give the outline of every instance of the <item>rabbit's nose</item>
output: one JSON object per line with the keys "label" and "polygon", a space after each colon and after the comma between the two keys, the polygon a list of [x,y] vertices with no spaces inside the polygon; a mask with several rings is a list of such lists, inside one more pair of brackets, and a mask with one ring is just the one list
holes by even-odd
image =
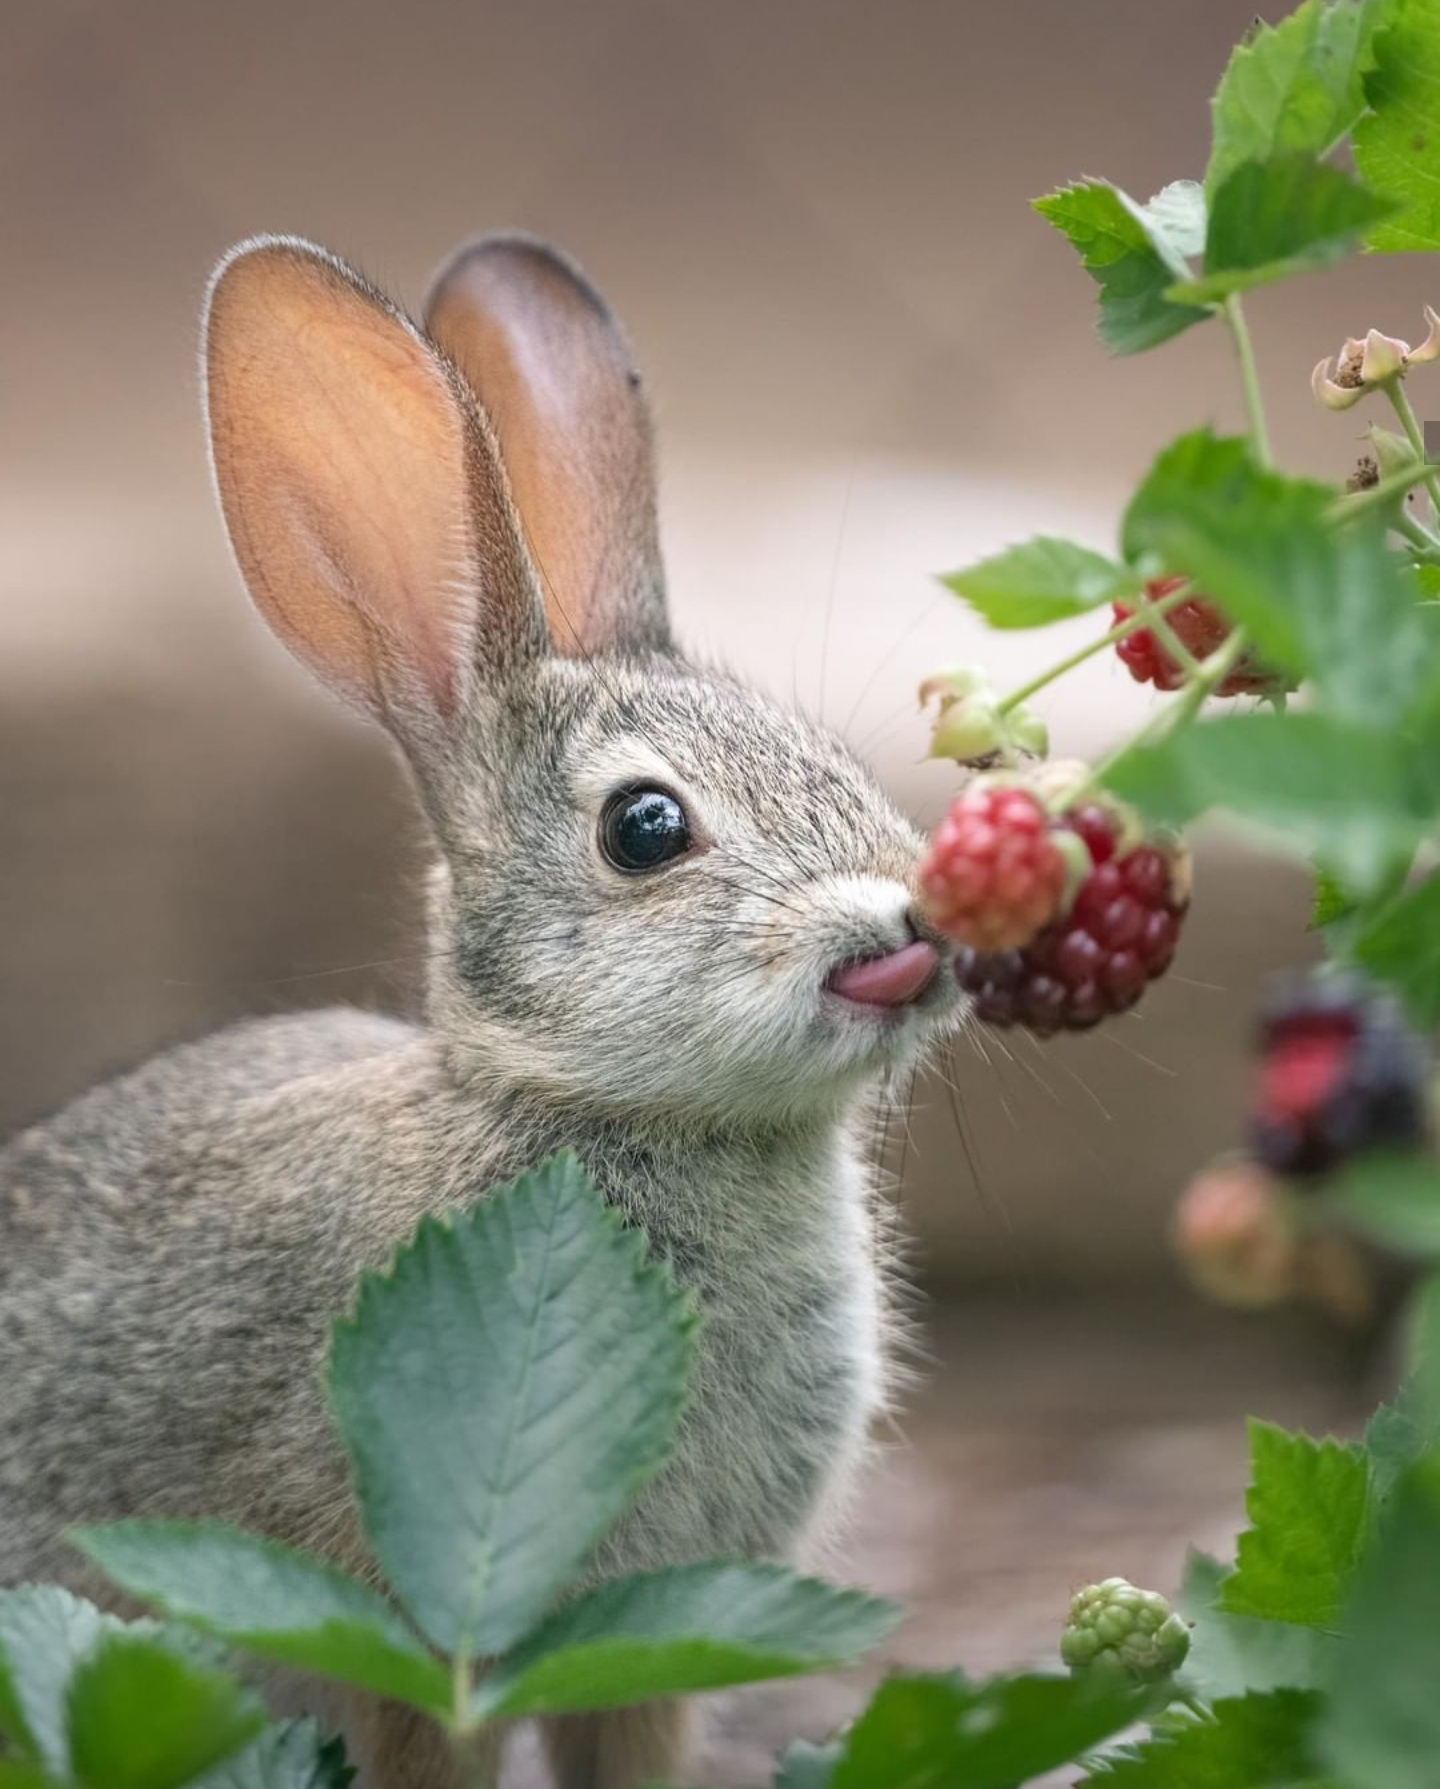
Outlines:
{"label": "rabbit's nose", "polygon": [[933,944],[918,940],[888,954],[844,965],[832,974],[827,985],[832,992],[857,1004],[886,1008],[897,1008],[912,1003],[930,986],[940,966],[940,956]]}

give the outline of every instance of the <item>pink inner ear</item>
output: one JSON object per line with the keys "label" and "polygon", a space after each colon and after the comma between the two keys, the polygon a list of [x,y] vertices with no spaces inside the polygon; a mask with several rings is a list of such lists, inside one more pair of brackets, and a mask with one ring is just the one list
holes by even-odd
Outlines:
{"label": "pink inner ear", "polygon": [[654,505],[654,473],[648,418],[624,337],[597,297],[559,256],[532,241],[500,239],[480,244],[452,264],[432,295],[426,323],[476,390],[499,440],[513,498],[542,587],[552,644],[561,653],[579,656],[627,637],[663,639],[666,633]]}
{"label": "pink inner ear", "polygon": [[208,353],[210,408],[217,475],[235,550],[255,599],[277,633],[338,692],[359,700],[403,732],[405,710],[418,706],[448,718],[455,710],[479,592],[476,503],[466,402],[425,340],[354,277],[317,252],[302,253],[291,247],[253,250],[223,271],[211,301]]}

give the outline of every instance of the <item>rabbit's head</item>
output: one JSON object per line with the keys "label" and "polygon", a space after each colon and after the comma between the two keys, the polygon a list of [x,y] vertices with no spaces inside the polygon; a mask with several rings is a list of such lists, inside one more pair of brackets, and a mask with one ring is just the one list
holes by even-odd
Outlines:
{"label": "rabbit's head", "polygon": [[212,284],[206,322],[207,397],[217,482],[234,549],[255,601],[278,635],[333,688],[379,718],[405,751],[442,850],[434,897],[432,1020],[459,1070],[560,1101],[749,1124],[833,1109],[864,1080],[910,1061],[926,1041],[957,1022],[961,1003],[943,946],[913,904],[919,838],[841,742],[717,673],[698,671],[671,644],[659,558],[649,420],[626,342],[603,303],[570,263],[531,239],[501,236],[467,249],[439,276],[421,331],[331,255],[290,238],[245,243],[223,263]]}

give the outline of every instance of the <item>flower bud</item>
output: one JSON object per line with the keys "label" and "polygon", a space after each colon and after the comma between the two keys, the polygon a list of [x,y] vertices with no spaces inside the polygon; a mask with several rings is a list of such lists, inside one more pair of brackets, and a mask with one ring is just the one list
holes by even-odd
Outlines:
{"label": "flower bud", "polygon": [[1384,478],[1400,472],[1412,470],[1417,465],[1417,456],[1409,441],[1398,433],[1373,425],[1366,432],[1380,477]]}
{"label": "flower bud", "polygon": [[951,759],[979,769],[999,763],[1013,763],[1020,755],[1043,756],[1048,749],[1048,735],[1043,722],[1021,706],[1004,712],[987,673],[978,666],[963,665],[934,674],[920,686],[919,697],[922,708],[938,697],[938,711],[932,733],[929,757]]}

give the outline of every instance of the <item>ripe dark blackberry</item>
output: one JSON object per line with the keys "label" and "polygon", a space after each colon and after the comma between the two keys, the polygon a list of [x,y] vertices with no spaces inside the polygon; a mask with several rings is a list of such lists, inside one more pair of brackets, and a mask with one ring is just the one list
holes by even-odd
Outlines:
{"label": "ripe dark blackberry", "polygon": [[[1205,596],[1197,594],[1177,604],[1164,615],[1167,625],[1195,659],[1203,661],[1224,644],[1232,626]],[[1115,651],[1136,681],[1152,683],[1159,691],[1174,691],[1183,683],[1185,672],[1171,657],[1162,640],[1150,630],[1142,627],[1117,642]],[[1285,677],[1247,653],[1216,689],[1216,695],[1265,694],[1293,687]],[[1186,580],[1177,576],[1148,581],[1140,602],[1114,602],[1114,618],[1117,623],[1131,618],[1140,607],[1158,601],[1179,589]]]}
{"label": "ripe dark blackberry", "polygon": [[1043,1038],[1062,1030],[1084,1030],[1135,1005],[1148,983],[1163,973],[1173,958],[1188,900],[1188,878],[1183,857],[1145,842],[1122,853],[1119,817],[1097,802],[1061,816],[1057,824],[1079,836],[1091,861],[1068,912],[1044,928],[1027,948],[986,953],[967,948],[957,956],[956,973],[961,986],[974,997],[978,1017],[995,1026],[1020,1026]]}
{"label": "ripe dark blackberry", "polygon": [[1275,1173],[1299,1177],[1324,1175],[1359,1153],[1376,1147],[1407,1148],[1424,1145],[1428,1132],[1427,1100],[1428,1050],[1423,1040],[1410,1028],[1394,1000],[1353,976],[1330,973],[1289,979],[1279,987],[1263,1016],[1251,1133],[1254,1154]]}

